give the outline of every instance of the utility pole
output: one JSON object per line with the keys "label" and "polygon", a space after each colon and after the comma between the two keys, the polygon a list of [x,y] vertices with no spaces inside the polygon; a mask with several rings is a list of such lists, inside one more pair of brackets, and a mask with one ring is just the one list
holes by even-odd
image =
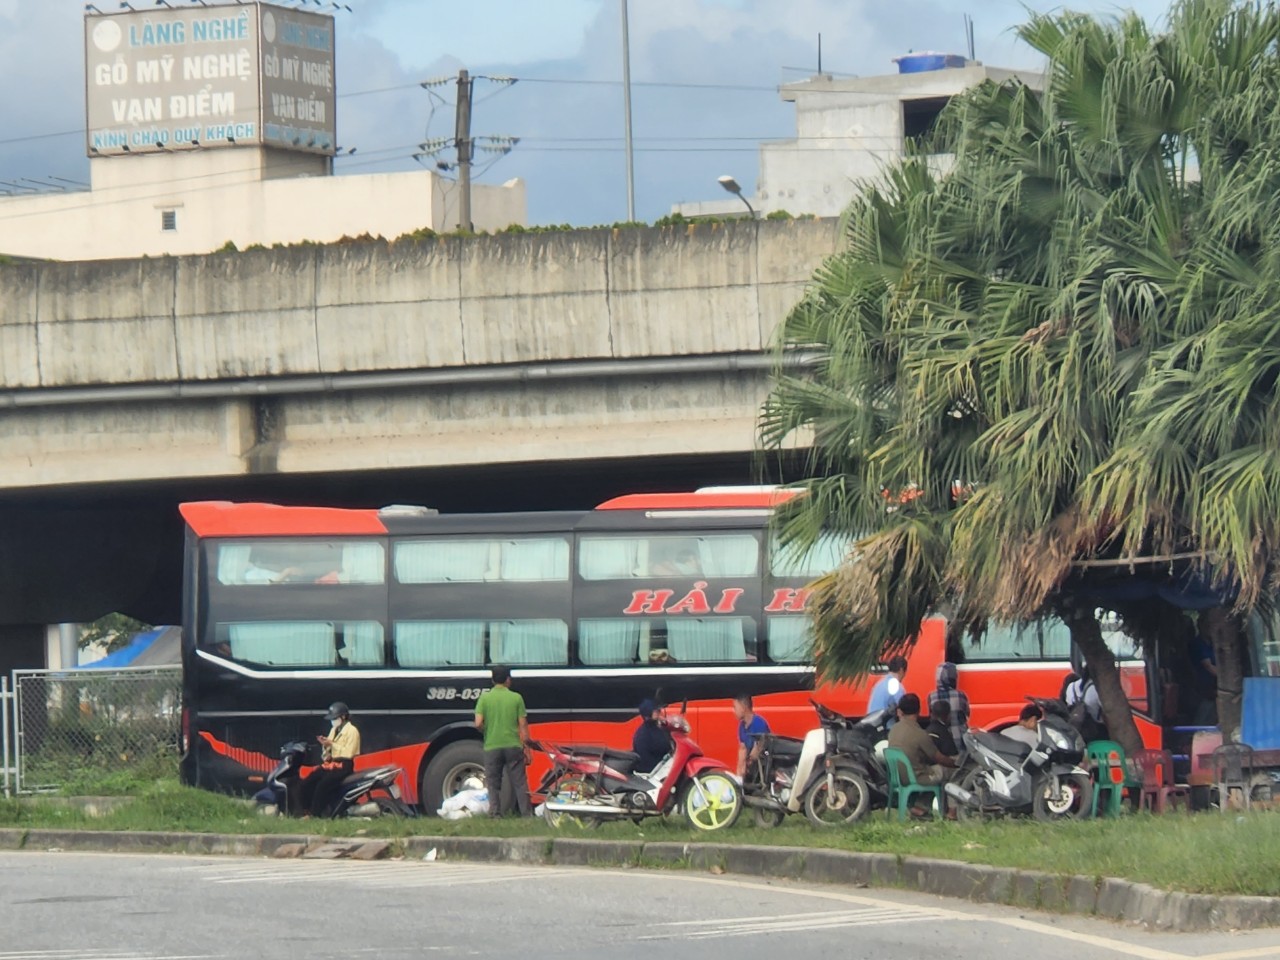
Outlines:
{"label": "utility pole", "polygon": [[631,83],[630,68],[628,0],[621,0],[621,30],[623,65],[624,117],[625,127],[626,176],[627,198],[627,222],[635,222],[634,156],[632,134]]}
{"label": "utility pole", "polygon": [[472,80],[467,70],[463,69],[459,73],[457,81],[457,101],[455,142],[457,153],[459,196],[459,230],[469,231],[473,229],[471,210],[471,165],[473,153],[473,144],[470,133],[472,97]]}

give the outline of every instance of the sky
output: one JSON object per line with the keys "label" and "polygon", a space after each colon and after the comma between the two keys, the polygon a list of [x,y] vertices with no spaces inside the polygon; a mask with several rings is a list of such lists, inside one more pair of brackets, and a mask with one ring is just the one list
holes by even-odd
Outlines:
{"label": "sky", "polygon": [[[407,170],[432,161],[412,158],[422,140],[453,135],[455,88],[450,82],[424,90],[419,82],[454,77],[462,67],[476,76],[472,134],[521,138],[508,155],[477,154],[479,183],[525,178],[531,223],[600,224],[626,219],[620,0],[342,0],[353,12],[337,11],[338,142],[357,151],[336,164],[338,174]],[[1036,68],[1040,60],[1012,34],[1027,9],[1053,10],[1061,4],[1031,0],[629,0],[637,218],[652,221],[682,201],[724,198],[715,178],[730,173],[751,194],[758,170],[758,142],[794,135],[794,109],[780,100],[777,87],[816,72],[818,34],[822,35],[824,72],[866,76],[894,72],[893,57],[915,49],[964,53],[963,13],[974,16],[977,57],[992,66]],[[55,178],[85,182],[82,0],[0,0],[0,185]],[[1071,8],[1110,16],[1130,7],[1154,23],[1166,15],[1168,0],[1137,0],[1122,4],[1075,0]],[[118,8],[116,0],[98,0],[103,12]],[[132,0],[136,9],[151,6],[150,0]],[[518,78],[514,85],[486,78]]]}

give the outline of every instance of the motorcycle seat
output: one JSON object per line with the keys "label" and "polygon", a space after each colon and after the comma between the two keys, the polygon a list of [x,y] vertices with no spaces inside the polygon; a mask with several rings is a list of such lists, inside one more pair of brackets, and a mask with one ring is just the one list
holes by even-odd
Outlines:
{"label": "motorcycle seat", "polygon": [[629,774],[640,757],[636,752],[605,749],[603,753],[603,763],[620,773]]}
{"label": "motorcycle seat", "polygon": [[380,767],[364,769],[356,771],[344,778],[340,786],[345,788],[352,786],[361,781],[370,781],[385,775],[389,773],[393,775],[399,775],[399,767],[389,765]]}
{"label": "motorcycle seat", "polygon": [[1007,737],[1002,734],[970,730],[972,736],[981,744],[1001,754],[1015,757],[1019,760],[1025,759],[1031,751],[1031,746],[1021,741]]}
{"label": "motorcycle seat", "polygon": [[797,759],[801,754],[803,742],[796,739],[774,735],[762,737],[762,748],[774,757],[780,759]]}

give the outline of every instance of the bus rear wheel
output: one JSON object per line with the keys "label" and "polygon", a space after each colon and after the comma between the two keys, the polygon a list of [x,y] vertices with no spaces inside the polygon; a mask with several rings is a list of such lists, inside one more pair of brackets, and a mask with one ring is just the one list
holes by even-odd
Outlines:
{"label": "bus rear wheel", "polygon": [[428,815],[435,815],[442,805],[444,800],[466,789],[465,782],[473,777],[484,782],[484,753],[482,743],[474,740],[462,740],[444,746],[427,765],[422,776],[420,796],[424,812]]}

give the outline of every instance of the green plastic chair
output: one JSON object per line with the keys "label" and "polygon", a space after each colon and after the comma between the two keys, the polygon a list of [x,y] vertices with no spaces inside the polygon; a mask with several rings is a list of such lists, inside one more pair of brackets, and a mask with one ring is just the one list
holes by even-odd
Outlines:
{"label": "green plastic chair", "polygon": [[1106,792],[1105,815],[1112,817],[1118,816],[1122,808],[1124,792],[1129,783],[1129,771],[1123,746],[1113,741],[1102,740],[1089,743],[1085,750],[1093,771],[1094,788],[1091,803],[1091,817],[1099,816],[1100,796]]}
{"label": "green plastic chair", "polygon": [[940,812],[944,810],[944,793],[941,785],[922,785],[917,782],[913,769],[905,753],[899,749],[885,748],[884,755],[889,781],[889,791],[887,801],[886,814],[891,816],[896,804],[899,820],[907,820],[911,797],[922,794],[929,795],[935,798]]}

